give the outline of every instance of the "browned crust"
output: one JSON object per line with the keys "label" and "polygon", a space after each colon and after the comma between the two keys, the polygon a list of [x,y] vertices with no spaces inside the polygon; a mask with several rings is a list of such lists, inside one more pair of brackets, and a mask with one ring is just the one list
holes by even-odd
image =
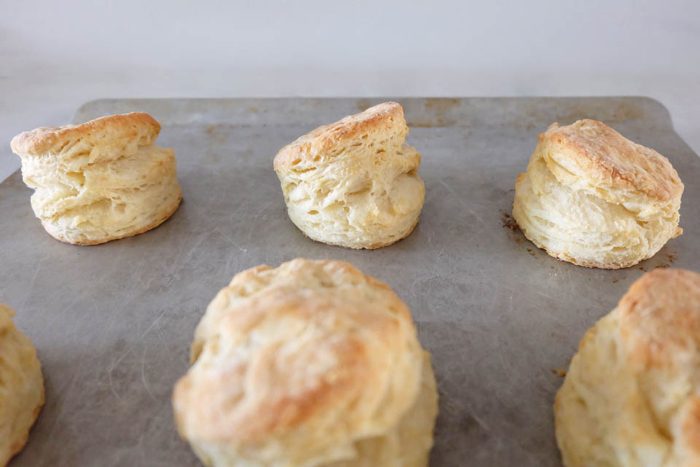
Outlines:
{"label": "browned crust", "polygon": [[314,155],[328,152],[335,148],[372,131],[387,130],[395,126],[399,128],[405,126],[404,112],[402,106],[395,102],[386,102],[370,108],[361,113],[348,116],[332,124],[321,126],[281,149],[274,158],[274,169],[280,172]]}
{"label": "browned crust", "polygon": [[165,211],[165,214],[143,228],[128,234],[118,236],[110,237],[100,240],[72,241],[58,234],[52,232],[47,229],[43,221],[42,224],[47,232],[54,238],[62,242],[75,245],[84,246],[88,246],[101,244],[120,239],[135,236],[144,233],[157,227],[171,217],[178,208],[182,199],[182,193],[181,193],[177,200],[169,210]]}
{"label": "browned crust", "polygon": [[546,131],[538,136],[538,141],[542,144],[554,146],[550,151],[565,150],[567,157],[571,157],[593,181],[608,180],[613,188],[638,190],[653,198],[666,201],[680,197],[684,187],[676,171],[666,157],[651,149],[632,142],[613,129],[601,122],[585,118],[567,126],[561,127],[555,122]]}
{"label": "browned crust", "polygon": [[[658,269],[646,274],[632,284],[628,292],[623,296],[618,305],[619,315],[619,333],[626,350],[629,363],[640,366],[643,372],[660,371],[671,380],[680,377],[682,381],[689,377],[692,382],[697,373],[697,355],[700,344],[700,274],[682,269]],[[678,443],[694,452],[693,456],[688,456],[686,465],[698,465],[692,460],[700,451],[700,401],[694,387],[685,397],[678,414],[680,436],[674,440],[674,445]],[[662,379],[658,379],[659,384],[666,384]]]}
{"label": "browned crust", "polygon": [[[230,442],[257,443],[265,441],[270,435],[297,427],[321,412],[332,410],[339,400],[374,383],[373,370],[384,372],[385,367],[373,367],[368,349],[366,334],[387,337],[395,334],[398,340],[411,339],[415,328],[410,312],[407,307],[387,284],[365,274],[349,263],[341,261],[296,259],[281,265],[278,278],[286,280],[276,286],[277,278],[268,283],[271,288],[248,295],[249,303],[228,310],[219,317],[216,325],[218,329],[233,329],[246,334],[253,332],[263,319],[275,320],[285,316],[294,316],[304,320],[314,321],[316,317],[336,314],[349,320],[339,319],[336,326],[336,338],[325,341],[319,351],[333,355],[339,362],[331,378],[313,378],[292,393],[283,388],[293,373],[283,369],[280,374],[256,371],[251,366],[241,371],[226,371],[216,378],[210,378],[200,383],[208,385],[207,392],[217,392],[234,378],[241,385],[244,381],[264,387],[271,387],[271,380],[282,388],[281,392],[261,400],[254,412],[246,410],[244,417],[226,417],[226,424],[207,433],[200,431],[197,439],[213,442]],[[320,293],[310,292],[314,289],[295,285],[297,275],[311,269],[316,277],[323,276],[333,277],[342,271],[342,283],[354,284],[359,288],[378,288],[387,294],[380,298],[386,305],[383,310],[363,308],[335,301],[325,291],[327,287],[338,287],[321,282],[318,286]],[[193,385],[199,385],[189,373],[177,383],[173,392],[173,401],[206,405],[210,402],[200,392],[193,392]],[[258,280],[259,275],[272,269],[263,265],[242,272],[236,275],[226,289],[245,289],[245,284]],[[267,367],[264,358],[274,362],[274,355],[268,352],[255,357],[256,367]],[[196,362],[201,356],[201,347],[193,348],[192,361]],[[208,423],[198,422],[199,429],[209,430],[212,426],[207,416]],[[175,414],[179,428],[184,422],[176,405]],[[347,332],[357,326],[367,332]],[[399,325],[399,320],[410,326]],[[233,410],[236,403],[228,407]],[[230,306],[228,301],[223,308]],[[181,435],[188,439],[182,430]]]}
{"label": "browned crust", "polygon": [[[43,127],[21,133],[13,138],[11,142],[12,151],[19,155],[33,155],[38,156],[57,153],[66,145],[84,138],[100,141],[112,139],[146,137],[142,144],[151,144],[156,140],[161,128],[158,122],[148,114],[137,112],[103,117],[78,125],[68,125],[60,127]],[[105,133],[109,135],[106,139]]]}
{"label": "browned crust", "polygon": [[700,398],[694,396],[688,403],[688,406],[685,412],[685,419],[681,426],[681,430],[688,442],[688,446],[694,451],[696,455],[700,455]]}
{"label": "browned crust", "polygon": [[677,358],[681,354],[695,354],[700,343],[700,274],[680,269],[658,269],[648,273],[633,283],[618,305],[620,313],[620,332],[623,339],[627,344],[629,358],[646,366],[656,366],[672,369],[686,358]]}

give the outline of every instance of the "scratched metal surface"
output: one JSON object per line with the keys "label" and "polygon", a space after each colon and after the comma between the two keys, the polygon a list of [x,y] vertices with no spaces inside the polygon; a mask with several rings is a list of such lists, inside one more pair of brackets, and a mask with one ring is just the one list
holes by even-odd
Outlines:
{"label": "scratched metal surface", "polygon": [[[24,451],[12,462],[12,466],[194,466],[198,463],[174,429],[170,399],[173,383],[186,372],[188,350],[194,328],[209,301],[238,271],[263,263],[276,265],[296,257],[341,259],[390,284],[411,309],[418,324],[421,342],[432,352],[441,398],[432,466],[556,466],[560,463],[553,436],[552,401],[562,381],[552,370],[566,368],[584,331],[612,308],[631,282],[650,269],[669,265],[698,269],[700,161],[674,132],[666,108],[646,98],[487,98],[483,99],[401,99],[411,130],[409,141],[424,154],[420,171],[428,190],[420,224],[410,237],[388,248],[372,251],[353,251],[309,241],[288,220],[271,160],[280,147],[311,129],[360,110],[383,99],[107,100],[88,103],[76,113],[76,123],[107,114],[139,110],[153,114],[164,126],[158,144],[175,148],[185,201],[172,218],[153,232],[99,246],[79,247],[58,243],[44,232],[29,205],[30,192],[17,172],[0,186],[0,252],[0,300],[18,310],[17,324],[30,335],[38,350],[46,379],[47,401]],[[504,213],[510,212],[515,178],[526,166],[538,133],[555,121],[566,125],[583,116],[603,120],[634,140],[657,149],[671,160],[686,184],[681,221],[686,233],[641,266],[619,271],[585,269],[552,259],[504,225]]]}

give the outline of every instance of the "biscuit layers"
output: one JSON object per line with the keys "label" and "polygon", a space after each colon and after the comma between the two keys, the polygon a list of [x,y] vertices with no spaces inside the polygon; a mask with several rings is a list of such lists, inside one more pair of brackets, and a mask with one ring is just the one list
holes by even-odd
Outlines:
{"label": "biscuit layers", "polygon": [[321,242],[353,248],[373,249],[389,245],[409,235],[417,223],[424,200],[425,190],[423,180],[417,175],[422,155],[404,141],[408,131],[401,106],[392,101],[371,108],[360,114],[349,116],[333,124],[320,127],[281,149],[274,159],[274,167],[280,180],[290,218],[308,237]]}
{"label": "biscuit layers", "polygon": [[78,126],[44,127],[18,135],[12,141],[12,150],[22,157],[22,172],[25,183],[35,190],[31,200],[33,210],[49,234],[64,242],[86,245],[101,243],[142,233],[155,227],[167,219],[178,207],[181,197],[181,189],[177,181],[176,162],[172,149],[160,148],[154,144],[161,127],[150,115],[141,112],[100,118]]}
{"label": "biscuit layers", "polygon": [[632,142],[602,123],[591,120],[582,120],[563,128],[554,123],[538,139],[538,144],[531,158],[526,174],[521,174],[517,179],[513,216],[527,238],[554,257],[583,266],[613,269],[631,266],[654,255],[668,240],[682,234],[682,229],[678,228],[681,197],[684,187],[677,173],[666,158],[653,150]]}

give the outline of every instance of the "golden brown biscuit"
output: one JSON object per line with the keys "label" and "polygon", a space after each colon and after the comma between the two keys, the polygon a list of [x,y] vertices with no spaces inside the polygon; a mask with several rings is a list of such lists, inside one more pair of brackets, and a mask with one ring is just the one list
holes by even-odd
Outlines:
{"label": "golden brown biscuit", "polygon": [[409,235],[417,223],[424,200],[425,190],[423,180],[417,175],[422,155],[404,141],[408,131],[401,106],[394,102],[387,102],[368,109],[360,114],[349,116],[333,124],[320,127],[281,149],[274,159],[274,167],[280,180],[290,218],[308,237],[321,242],[352,248],[374,249],[389,245]]}
{"label": "golden brown biscuit", "polygon": [[23,448],[27,441],[29,432],[39,413],[44,402],[44,387],[40,364],[33,346],[29,338],[17,329],[11,320],[15,314],[13,310],[4,305],[0,304],[0,466],[6,466],[10,459]]}
{"label": "golden brown biscuit", "polygon": [[64,242],[84,245],[97,244],[138,234],[156,227],[170,217],[177,208],[181,198],[181,189],[177,180],[176,161],[172,149],[160,148],[154,144],[161,127],[149,114],[131,113],[100,118],[83,124],[60,127],[44,127],[17,135],[11,142],[12,151],[21,156],[23,178],[26,184],[35,190],[31,200],[34,212],[48,233]]}
{"label": "golden brown biscuit", "polygon": [[206,466],[284,466],[351,467],[357,466],[412,467],[427,466],[437,409],[436,387],[428,353],[421,348],[409,310],[388,286],[364,274],[346,262],[297,259],[274,269],[264,265],[237,274],[210,304],[196,331],[192,351],[192,368],[176,385],[172,399],[179,431]]}
{"label": "golden brown biscuit", "polygon": [[513,216],[527,238],[554,257],[583,266],[613,269],[628,267],[652,256],[670,239],[682,234],[682,229],[678,228],[681,197],[684,187],[677,173],[668,160],[657,152],[628,140],[605,124],[592,120],[581,120],[569,126],[560,127],[555,123],[544,133],[539,135],[538,144],[531,158],[526,174],[521,174],[517,179]]}
{"label": "golden brown biscuit", "polygon": [[557,396],[554,408],[557,440],[566,467],[591,466],[631,467],[635,466],[688,467],[700,465],[700,273],[669,269],[648,273],[634,283],[615,309],[585,334],[572,361],[564,383]]}

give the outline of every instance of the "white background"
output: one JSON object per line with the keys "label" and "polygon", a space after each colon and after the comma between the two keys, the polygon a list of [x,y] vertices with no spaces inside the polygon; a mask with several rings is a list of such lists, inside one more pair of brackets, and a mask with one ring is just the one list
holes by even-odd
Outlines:
{"label": "white background", "polygon": [[76,108],[88,100],[107,97],[404,96],[644,95],[659,99],[671,112],[677,130],[696,152],[700,152],[700,0],[474,1],[299,1],[295,2],[126,0],[108,2],[100,1],[0,0],[0,181],[19,166],[19,157],[12,155],[8,144],[14,134],[39,126],[67,124]]}

